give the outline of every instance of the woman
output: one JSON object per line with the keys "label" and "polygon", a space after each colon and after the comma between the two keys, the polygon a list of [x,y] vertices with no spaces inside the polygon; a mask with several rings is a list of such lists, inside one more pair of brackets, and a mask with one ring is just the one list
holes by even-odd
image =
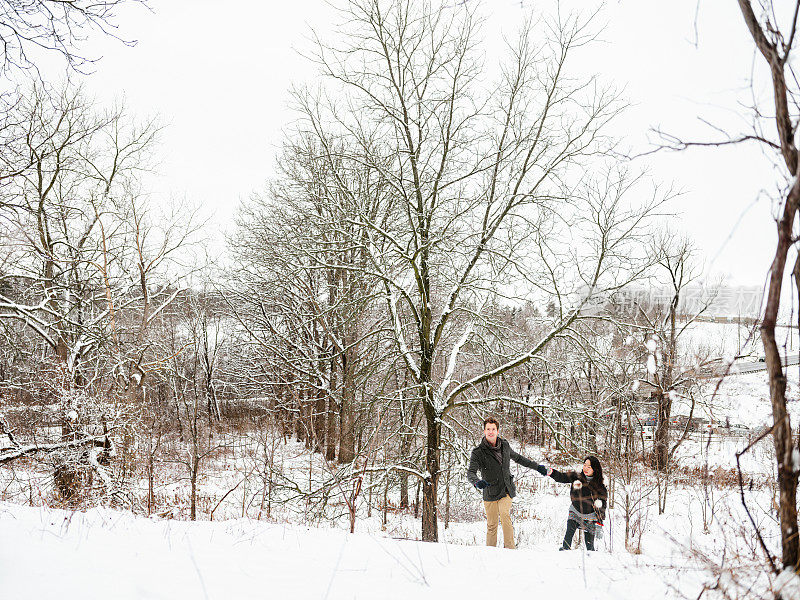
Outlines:
{"label": "woman", "polygon": [[568,471],[564,473],[540,465],[537,470],[543,475],[549,476],[559,483],[572,483],[570,493],[571,503],[569,513],[566,533],[560,550],[566,550],[570,548],[575,531],[579,528],[584,531],[584,537],[587,550],[594,550],[594,541],[597,526],[601,526],[605,517],[605,512],[607,497],[607,490],[603,482],[602,468],[596,456],[588,456],[584,461],[582,472]]}

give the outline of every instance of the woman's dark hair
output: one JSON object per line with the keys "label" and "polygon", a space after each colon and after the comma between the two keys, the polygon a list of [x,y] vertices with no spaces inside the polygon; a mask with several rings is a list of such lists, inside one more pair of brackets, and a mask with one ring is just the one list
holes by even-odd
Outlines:
{"label": "woman's dark hair", "polygon": [[584,463],[588,460],[592,468],[593,472],[592,480],[597,481],[598,485],[605,487],[604,484],[602,471],[602,467],[598,459],[594,455],[590,455],[584,458]]}

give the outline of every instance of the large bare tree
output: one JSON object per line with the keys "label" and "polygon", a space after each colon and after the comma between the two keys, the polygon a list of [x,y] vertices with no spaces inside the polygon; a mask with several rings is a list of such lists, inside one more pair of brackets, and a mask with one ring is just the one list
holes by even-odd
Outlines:
{"label": "large bare tree", "polygon": [[800,165],[796,140],[796,133],[800,116],[798,105],[800,98],[800,87],[789,59],[795,40],[800,2],[794,2],[793,14],[785,29],[781,25],[772,1],[761,0],[758,16],[749,0],[739,0],[739,5],[745,22],[757,49],[768,67],[772,85],[773,105],[767,110],[755,108],[759,124],[765,120],[764,115],[771,114],[775,129],[773,135],[757,133],[757,137],[778,158],[782,176],[780,206],[776,221],[777,239],[775,255],[770,267],[766,302],[761,327],[761,333],[770,385],[770,395],[773,417],[773,436],[778,470],[779,506],[783,567],[800,571],[800,549],[796,500],[798,480],[797,450],[786,405],[786,375],[782,363],[775,332],[780,310],[781,296],[788,254],[796,242],[795,220],[800,202]]}
{"label": "large bare tree", "polygon": [[[694,147],[720,147],[734,144],[753,143],[760,145],[778,174],[778,180],[774,183],[776,236],[775,252],[769,267],[763,316],[760,327],[769,382],[773,421],[772,432],[777,464],[779,497],[779,513],[783,567],[798,570],[800,566],[800,541],[798,537],[797,498],[798,473],[796,455],[798,450],[792,431],[786,396],[787,380],[776,333],[781,307],[783,287],[787,272],[787,262],[792,251],[797,252],[797,235],[796,218],[800,202],[800,167],[796,137],[800,114],[800,86],[790,58],[795,47],[800,2],[778,4],[770,0],[759,0],[755,5],[749,0],[738,0],[738,6],[757,53],[756,67],[752,72],[752,96],[749,100],[751,130],[730,131],[719,126],[720,138],[711,140],[688,141],[677,136],[665,135],[665,147],[678,150]],[[762,81],[768,94],[760,93]],[[763,547],[771,561],[769,551]]]}
{"label": "large bare tree", "polygon": [[[663,282],[666,286],[664,298],[650,307],[640,307],[640,317],[647,325],[657,349],[649,354],[653,357],[654,372],[649,374],[648,380],[656,395],[656,425],[653,442],[653,466],[661,472],[667,471],[670,458],[678,446],[670,447],[670,426],[674,397],[688,397],[688,391],[694,387],[698,376],[695,363],[678,347],[683,335],[706,311],[716,297],[716,289],[705,289],[699,285],[700,270],[694,246],[691,240],[665,228],[654,237],[651,252],[654,261],[654,280]],[[697,296],[692,303],[687,302],[689,294]]]}
{"label": "large bare tree", "polygon": [[[647,208],[633,210],[625,204],[630,180],[613,169],[592,176],[611,144],[601,130],[622,109],[616,95],[595,79],[579,80],[569,76],[570,60],[593,38],[584,21],[576,18],[550,20],[539,31],[526,19],[491,81],[480,52],[480,21],[471,2],[451,7],[429,2],[354,0],[341,7],[342,22],[335,45],[320,41],[314,58],[328,86],[321,91],[302,91],[297,94],[303,133],[315,136],[342,193],[354,194],[340,168],[342,153],[373,170],[395,198],[398,217],[383,227],[380,220],[361,213],[357,221],[369,233],[362,243],[369,255],[369,274],[381,283],[395,343],[410,377],[414,396],[423,409],[426,444],[423,483],[422,538],[433,542],[438,539],[438,498],[442,429],[445,416],[456,407],[495,399],[483,385],[537,357],[548,343],[581,317],[588,299],[623,284]],[[485,370],[467,358],[482,341],[496,333],[488,310],[498,302],[520,302],[526,300],[555,305],[543,335],[528,347]]]}

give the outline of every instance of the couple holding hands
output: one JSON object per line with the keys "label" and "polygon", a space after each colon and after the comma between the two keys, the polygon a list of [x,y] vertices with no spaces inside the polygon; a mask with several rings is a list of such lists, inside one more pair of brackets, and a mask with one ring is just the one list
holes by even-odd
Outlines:
{"label": "couple holding hands", "polygon": [[[509,442],[499,436],[499,423],[492,416],[484,420],[484,436],[479,445],[473,449],[467,471],[467,478],[476,488],[482,491],[487,520],[487,546],[496,546],[497,540],[498,520],[502,525],[505,548],[515,549],[514,532],[510,515],[512,498],[517,494],[510,471],[510,459],[558,482],[571,484],[570,496],[571,502],[565,536],[560,550],[569,550],[576,529],[583,529],[586,548],[594,551],[594,541],[597,528],[603,526],[608,492],[603,481],[602,468],[596,456],[588,456],[584,461],[581,472],[570,471],[562,472],[541,465],[522,456],[510,448]],[[481,480],[477,475],[477,471],[481,471]]]}

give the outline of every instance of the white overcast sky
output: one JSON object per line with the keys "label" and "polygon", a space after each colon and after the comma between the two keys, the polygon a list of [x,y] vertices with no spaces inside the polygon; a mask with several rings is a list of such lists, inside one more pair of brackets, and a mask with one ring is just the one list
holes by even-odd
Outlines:
{"label": "white overcast sky", "polygon": [[[85,83],[87,90],[103,102],[124,97],[128,106],[141,116],[157,114],[167,127],[162,135],[160,173],[151,186],[158,197],[185,197],[212,212],[216,231],[229,227],[239,201],[264,188],[281,142],[281,131],[292,118],[288,91],[292,83],[307,81],[314,72],[296,50],[306,46],[310,25],[325,33],[331,14],[323,0],[220,2],[216,0],[152,0],[152,13],[139,7],[123,10],[120,21],[123,36],[139,40],[133,48],[106,39],[91,48],[103,57]],[[579,68],[598,72],[621,87],[632,106],[616,129],[641,151],[648,128],[656,126],[697,139],[711,139],[715,134],[699,121],[699,116],[727,125],[745,126],[736,111],[737,100],[747,101],[747,82],[754,60],[753,46],[735,2],[700,2],[693,0],[646,2],[639,0],[609,0],[597,24],[606,23],[601,42],[583,58]],[[760,192],[771,188],[774,176],[759,147],[753,146],[661,154],[634,163],[637,168],[647,168],[654,180],[681,188],[685,193],[671,205],[680,215],[682,227],[695,239],[713,273],[725,274],[733,284],[763,285],[773,250],[772,206]],[[486,29],[490,44],[498,44],[497,26],[512,34],[525,9],[548,11],[553,1],[484,0],[483,11],[493,16]],[[587,8],[589,1],[562,0],[562,11]]]}

